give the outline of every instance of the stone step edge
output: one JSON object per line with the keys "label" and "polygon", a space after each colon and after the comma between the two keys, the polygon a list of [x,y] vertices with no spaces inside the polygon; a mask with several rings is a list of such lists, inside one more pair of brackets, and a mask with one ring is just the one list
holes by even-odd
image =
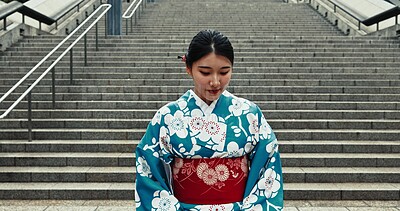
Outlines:
{"label": "stone step edge", "polygon": [[[134,199],[135,183],[0,183],[0,189],[2,193],[0,198],[7,199],[21,199],[21,194],[26,193],[31,194],[25,194],[24,199]],[[400,187],[400,183],[336,183],[284,183],[284,189],[285,199],[300,200],[314,200],[318,199],[341,200],[399,200]]]}
{"label": "stone step edge", "polygon": [[12,166],[14,167],[6,166],[0,166],[0,174],[15,173],[33,173],[31,174],[40,173],[64,173],[68,174],[73,173],[102,173],[106,174],[123,173],[136,173],[136,168],[133,166],[126,167],[122,166],[117,167],[115,166],[100,167],[90,166],[62,166],[58,167],[42,166],[26,166],[20,167]]}
{"label": "stone step edge", "polygon": [[[35,140],[31,141],[23,140],[0,140],[0,145],[9,144],[21,144],[28,145],[51,144],[76,144],[80,145],[85,144],[85,145],[98,144],[131,144],[135,145],[139,144],[140,140]],[[400,145],[400,142],[396,141],[384,140],[377,141],[373,140],[279,140],[279,145],[287,145],[292,144],[299,145],[375,145],[373,146],[382,145]]]}
{"label": "stone step edge", "polygon": [[[109,174],[118,173],[136,173],[136,169],[134,166],[124,167],[105,167],[83,166],[63,166],[57,167],[35,166],[12,167],[6,166],[0,166],[0,174],[15,173],[68,173],[105,173],[103,174],[111,173]],[[375,173],[384,174],[400,174],[400,169],[397,167],[288,167],[282,166],[283,174],[306,174],[310,173],[325,174],[377,174]]]}
{"label": "stone step edge", "polygon": [[[387,130],[381,129],[383,130],[375,129],[376,130],[369,129],[365,130],[361,129],[276,129],[275,132],[284,133],[361,133],[399,133],[400,130],[392,130],[394,129]],[[143,133],[147,130],[143,129],[109,129],[87,128],[72,128],[75,130],[71,131],[71,128],[53,128],[37,129],[33,128],[31,132],[46,132],[50,133],[55,132],[97,132],[99,133],[104,132],[117,132],[115,133],[121,132],[128,133],[126,132],[133,133]],[[27,129],[0,129],[0,132],[27,132]]]}
{"label": "stone step edge", "polygon": [[141,141],[139,140],[97,140],[93,139],[95,140],[34,140],[30,142],[31,141],[21,140],[0,140],[0,145],[5,144],[80,144],[78,145],[87,144],[89,145],[94,144],[137,144]]}
{"label": "stone step edge", "polygon": [[[103,152],[72,152],[68,153],[64,152],[32,152],[28,153],[22,152],[12,152],[8,153],[0,153],[0,158],[14,158],[12,159],[21,158],[70,158],[133,158],[137,157],[135,153]],[[296,158],[300,159],[307,158],[315,159],[319,158],[328,159],[348,159],[352,158],[359,159],[400,159],[400,153],[281,153],[281,158],[284,159]]]}
{"label": "stone step edge", "polygon": [[[0,183],[0,190],[29,190],[27,189],[36,190],[109,190],[107,189],[134,190],[135,183]],[[400,183],[380,183],[375,185],[370,183],[288,183],[284,183],[285,189],[288,190],[361,190],[368,191],[387,190],[400,191]]]}
{"label": "stone step edge", "polygon": [[[91,209],[96,209],[96,207],[100,210],[106,209],[107,210],[135,211],[135,203],[133,199],[125,200],[88,200],[84,201],[78,200],[8,200],[0,199],[0,210],[36,210],[55,209],[59,210],[68,209],[82,210]],[[308,209],[314,208],[314,210],[321,209],[330,209],[334,208],[346,210],[346,208],[351,207],[351,209],[356,209],[356,208],[364,210],[368,209],[371,210],[378,210],[383,208],[387,209],[391,208],[394,210],[398,207],[400,207],[400,202],[396,201],[370,200],[349,200],[351,201],[343,200],[290,200],[284,199],[284,203],[285,209],[291,210]]]}
{"label": "stone step edge", "polygon": [[[285,122],[283,123],[292,122],[296,123],[301,122],[312,122],[321,123],[328,122],[326,123],[333,122],[359,123],[400,123],[400,120],[394,119],[324,119],[320,118],[316,119],[283,119],[268,119],[267,122]],[[149,118],[137,118],[133,119],[121,118],[91,118],[87,117],[81,118],[54,118],[51,117],[47,118],[33,118],[32,121],[35,122],[90,122],[96,121],[95,122],[101,121],[110,122],[118,121],[129,122],[149,122],[153,119]],[[1,121],[10,122],[25,122],[28,120],[25,118],[6,118]]]}
{"label": "stone step edge", "polygon": [[[98,109],[100,108],[92,109],[76,109],[64,108],[66,109],[58,108],[54,109],[48,108],[50,109],[36,109],[31,111],[34,112],[55,112],[53,113],[60,112],[92,112],[90,111],[97,112],[111,112],[109,111],[116,112],[154,112],[154,113],[160,108],[148,109],[125,109],[121,108],[109,109]],[[363,113],[375,112],[379,113],[386,112],[395,113],[400,111],[394,110],[351,110],[347,109],[335,110],[329,110],[325,109],[317,110],[296,109],[290,110],[283,110],[279,109],[273,110],[268,110],[262,109],[263,114],[264,113],[277,112],[291,112],[295,113],[302,112],[306,112],[319,113],[323,112],[342,113],[348,112]],[[13,112],[26,112],[26,109],[21,109],[15,108],[17,109],[13,109]],[[153,101],[143,101],[144,103],[149,102],[155,102]],[[157,102],[166,102],[164,101],[154,101]],[[4,109],[0,109],[0,111],[5,111]]]}
{"label": "stone step edge", "polygon": [[[383,93],[376,94],[378,93],[266,93],[243,92],[239,93],[236,93],[236,95],[256,96],[279,97],[297,96],[312,97],[318,96],[327,97],[346,97],[350,96],[359,97],[372,97],[376,96],[383,97],[396,97],[400,96],[400,93],[393,93],[389,94]],[[84,97],[86,96],[90,97],[91,96],[99,96],[103,97],[111,96],[126,97],[130,96],[135,97],[152,97],[156,96],[165,97],[173,97],[178,96],[184,93],[176,92],[157,93],[151,92],[138,92],[140,93],[122,92],[124,93],[118,92],[99,93],[93,92],[88,93],[84,92],[59,92],[56,93],[58,100],[62,95],[62,97],[75,96],[80,96]],[[52,95],[49,93],[43,93],[33,92],[31,96],[42,97],[47,97]],[[21,95],[21,92],[16,92],[10,95],[11,96]]]}

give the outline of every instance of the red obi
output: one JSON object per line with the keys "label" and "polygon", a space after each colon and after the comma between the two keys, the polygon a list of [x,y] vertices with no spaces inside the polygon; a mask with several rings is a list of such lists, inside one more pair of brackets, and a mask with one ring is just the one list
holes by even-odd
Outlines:
{"label": "red obi", "polygon": [[181,202],[192,204],[222,204],[242,201],[243,199],[248,173],[248,161],[246,156],[235,158],[212,158],[190,159],[175,158],[175,159],[172,165],[173,173],[173,184],[174,196]]}

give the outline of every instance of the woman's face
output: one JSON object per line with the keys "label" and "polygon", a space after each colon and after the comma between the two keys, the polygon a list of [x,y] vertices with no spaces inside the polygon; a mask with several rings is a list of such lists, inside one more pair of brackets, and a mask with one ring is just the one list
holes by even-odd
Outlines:
{"label": "woman's face", "polygon": [[192,68],[186,67],[186,71],[193,78],[194,84],[194,92],[205,102],[209,105],[214,101],[218,99],[219,97],[229,84],[231,78],[232,72],[232,64],[229,59],[223,56],[217,55],[214,53],[210,53],[193,63]]}

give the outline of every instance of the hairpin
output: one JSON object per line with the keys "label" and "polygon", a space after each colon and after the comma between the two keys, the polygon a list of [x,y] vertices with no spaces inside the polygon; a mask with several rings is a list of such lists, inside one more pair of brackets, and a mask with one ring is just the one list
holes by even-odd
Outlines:
{"label": "hairpin", "polygon": [[177,56],[179,57],[177,58],[182,60],[182,62],[186,62],[186,55],[182,55],[184,56]]}

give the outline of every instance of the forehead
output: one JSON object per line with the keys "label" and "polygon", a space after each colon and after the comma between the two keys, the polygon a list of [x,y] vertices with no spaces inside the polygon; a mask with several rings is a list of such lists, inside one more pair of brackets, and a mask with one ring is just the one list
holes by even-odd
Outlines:
{"label": "forehead", "polygon": [[214,52],[211,53],[206,55],[201,58],[194,63],[197,66],[232,66],[232,65],[229,59],[223,56],[215,54]]}

